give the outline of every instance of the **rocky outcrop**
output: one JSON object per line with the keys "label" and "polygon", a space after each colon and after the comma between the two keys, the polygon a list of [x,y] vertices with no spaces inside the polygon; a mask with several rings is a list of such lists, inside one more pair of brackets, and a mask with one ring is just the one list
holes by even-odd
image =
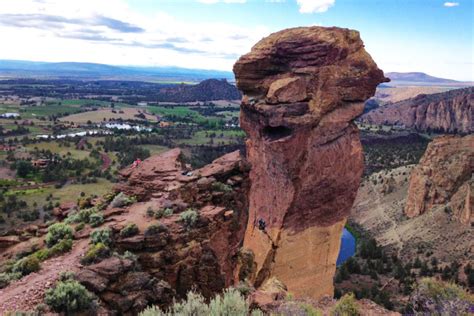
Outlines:
{"label": "rocky outcrop", "polygon": [[[238,262],[238,256],[247,221],[248,201],[248,166],[238,151],[230,153],[219,158],[212,163],[196,170],[190,170],[181,160],[181,150],[174,149],[145,160],[135,167],[131,166],[121,171],[122,182],[116,186],[116,191],[122,192],[129,196],[136,196],[139,201],[127,207],[117,208],[110,206],[104,211],[107,225],[113,230],[114,249],[119,253],[131,252],[138,257],[135,265],[130,260],[113,257],[83,268],[76,278],[98,296],[108,309],[123,313],[135,314],[151,303],[165,308],[176,298],[184,298],[189,290],[196,290],[207,298],[234,284],[233,274]],[[120,236],[120,232],[129,222],[137,225],[140,233],[129,237]],[[197,215],[197,221],[191,226],[185,225],[181,216],[182,212],[194,210]],[[164,210],[169,211],[165,216]]]}
{"label": "rocky outcrop", "polygon": [[474,207],[473,197],[474,185],[474,179],[473,175],[474,167],[474,134],[462,137],[456,136],[448,136],[438,137],[430,143],[418,166],[411,172],[407,202],[405,208],[405,214],[409,217],[414,217],[424,213],[428,212],[433,208],[438,206],[445,207],[447,212],[451,212],[460,222],[467,224],[474,221],[473,211]]}
{"label": "rocky outcrop", "polygon": [[[250,176],[249,217],[244,242],[245,251],[252,254],[253,265],[241,265],[247,273],[239,273],[240,277],[246,276],[258,287],[271,276],[278,278],[297,296],[319,297],[333,292],[333,278],[342,229],[355,197],[363,168],[363,157],[358,131],[352,121],[363,112],[364,101],[373,95],[378,84],[387,80],[366,51],[357,31],[335,28],[310,27],[290,29],[275,33],[257,43],[250,52],[239,59],[234,66],[238,88],[244,93],[241,108],[241,125],[248,135],[247,153],[251,168]],[[265,230],[258,226],[262,219],[265,223]]]}
{"label": "rocky outcrop", "polygon": [[470,133],[474,132],[474,87],[459,89],[441,93],[427,95],[422,93],[416,97],[380,107],[363,115],[360,119],[361,122],[372,124],[383,125],[381,124],[403,126],[409,128],[413,128],[420,131],[437,131],[453,133]]}

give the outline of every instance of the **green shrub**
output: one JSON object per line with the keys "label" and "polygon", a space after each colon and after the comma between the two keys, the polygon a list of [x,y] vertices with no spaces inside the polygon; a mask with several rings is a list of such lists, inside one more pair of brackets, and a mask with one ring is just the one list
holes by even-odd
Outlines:
{"label": "green shrub", "polygon": [[86,311],[92,307],[93,299],[92,295],[88,292],[86,288],[78,282],[73,280],[66,281],[61,281],[57,283],[55,287],[46,291],[45,302],[48,305],[56,312],[63,312],[67,314],[71,314],[77,312]]}
{"label": "green shrub", "polygon": [[73,237],[73,232],[72,228],[68,225],[61,223],[57,223],[52,225],[48,228],[48,232],[46,236],[45,241],[48,247],[52,247],[53,246],[61,240],[64,239],[72,239]]}
{"label": "green shrub", "polygon": [[17,272],[18,273],[0,273],[0,289],[1,289],[9,285],[11,281],[17,280],[21,278],[22,276],[22,274]]}
{"label": "green shrub", "polygon": [[114,253],[114,256],[118,257],[118,258],[126,260],[130,260],[134,262],[136,264],[138,261],[138,256],[131,252],[127,250],[122,254]]}
{"label": "green shrub", "polygon": [[110,249],[104,244],[100,242],[90,246],[83,258],[81,258],[81,264],[86,265],[98,262],[110,256]]}
{"label": "green shrub", "polygon": [[68,224],[77,223],[89,223],[90,216],[97,213],[97,209],[95,208],[89,208],[87,209],[83,209],[78,212],[72,213],[66,218],[64,222]]}
{"label": "green shrub", "polygon": [[89,222],[92,227],[96,227],[102,224],[104,221],[103,215],[98,213],[93,213],[95,214],[91,214],[89,218]]}
{"label": "green shrub", "polygon": [[210,315],[210,311],[209,307],[206,303],[204,297],[197,293],[191,291],[188,292],[186,300],[182,302],[175,302],[168,312],[164,313],[157,307],[153,306],[149,307],[139,314],[141,316],[157,316],[161,315],[166,316],[171,316],[178,315],[183,316],[206,315]]}
{"label": "green shrub", "polygon": [[321,311],[318,310],[311,305],[306,303],[301,303],[300,306],[303,309],[306,316],[322,316],[322,315]]}
{"label": "green shrub", "polygon": [[75,227],[75,231],[78,232],[82,230],[83,228],[84,230],[85,224],[86,223],[80,223]]}
{"label": "green shrub", "polygon": [[120,232],[120,236],[124,238],[133,236],[137,234],[138,234],[139,230],[136,224],[134,223],[128,223]]}
{"label": "green shrub", "polygon": [[60,273],[59,278],[60,281],[74,280],[75,278],[75,273],[70,271],[64,271]]}
{"label": "green shrub", "polygon": [[72,243],[73,243],[71,239],[64,239],[62,240],[51,248],[49,250],[49,254],[48,258],[53,257],[58,255],[63,254],[71,250],[72,248]]}
{"label": "green shrub", "polygon": [[145,231],[144,233],[145,237],[147,237],[160,234],[161,233],[168,231],[168,228],[164,225],[160,223],[156,223],[158,224],[153,224],[148,227]]}
{"label": "green shrub", "polygon": [[[248,316],[250,313],[249,304],[241,294],[236,289],[230,288],[225,290],[223,294],[217,296],[210,301],[209,306],[206,302],[203,296],[192,291],[188,292],[186,300],[174,303],[167,312],[162,312],[158,307],[154,306],[149,307],[139,314],[141,316],[173,316],[177,315],[184,316],[207,315],[220,316],[228,315],[237,316]],[[251,313],[251,315],[260,316],[264,314],[258,310]]]}
{"label": "green shrub", "polygon": [[153,217],[155,216],[155,212],[152,207],[148,207],[146,211],[146,215],[149,217]]}
{"label": "green shrub", "polygon": [[136,198],[132,197],[129,197],[122,192],[121,192],[115,196],[111,203],[111,206],[115,208],[115,207],[120,208],[118,207],[123,207],[133,203],[136,202]]}
{"label": "green shrub", "polygon": [[214,191],[225,192],[230,192],[232,191],[232,187],[229,185],[217,181],[212,184],[212,188]]}
{"label": "green shrub", "polygon": [[199,216],[196,210],[192,209],[187,209],[187,210],[181,213],[180,215],[180,219],[184,224],[187,228],[193,228],[197,221]]}
{"label": "green shrub", "polygon": [[244,316],[248,315],[249,311],[249,304],[237,289],[229,288],[224,291],[223,295],[219,295],[212,299],[209,305],[211,313],[211,315],[239,315]]}
{"label": "green shrub", "polygon": [[154,216],[158,219],[164,217],[171,217],[169,216],[173,215],[173,209],[169,208],[164,208],[166,209],[161,209],[155,212]]}
{"label": "green shrub", "polygon": [[431,278],[422,278],[410,299],[415,312],[440,315],[467,315],[470,307],[474,304],[474,296],[458,285],[451,283],[438,280]]}
{"label": "green shrub", "polygon": [[103,229],[98,229],[92,232],[90,236],[91,242],[93,244],[102,243],[108,246],[112,245],[112,230],[109,228],[105,228]]}
{"label": "green shrub", "polygon": [[353,293],[349,293],[351,294],[346,294],[338,301],[334,307],[331,312],[331,315],[336,316],[356,316],[361,315]]}
{"label": "green shrub", "polygon": [[31,256],[26,257],[19,260],[13,265],[12,272],[15,273],[21,273],[22,276],[24,276],[37,271],[40,269],[40,262],[35,256],[31,255]]}
{"label": "green shrub", "polygon": [[33,255],[34,256],[40,261],[43,261],[49,258],[49,249],[45,248],[47,249],[41,249],[35,252]]}

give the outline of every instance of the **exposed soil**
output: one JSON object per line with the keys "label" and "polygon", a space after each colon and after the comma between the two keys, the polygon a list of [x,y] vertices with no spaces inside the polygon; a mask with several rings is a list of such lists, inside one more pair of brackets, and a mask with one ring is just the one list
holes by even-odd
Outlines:
{"label": "exposed soil", "polygon": [[81,256],[85,253],[88,244],[88,240],[80,240],[75,242],[72,250],[68,253],[60,257],[50,259],[43,262],[41,266],[41,270],[35,273],[30,274],[15,282],[13,282],[5,288],[0,290],[0,315],[4,315],[9,311],[33,311],[40,304],[44,302],[45,291],[53,286],[58,279],[60,274],[65,271],[76,272],[81,268],[79,261]]}
{"label": "exposed soil", "polygon": [[[462,262],[474,260],[474,246],[472,242],[474,238],[474,231],[470,226],[461,224],[450,215],[444,212],[444,208],[437,208],[413,219],[408,219],[403,212],[405,206],[408,186],[408,178],[413,166],[395,168],[389,171],[382,171],[371,175],[368,179],[364,181],[359,189],[350,219],[360,225],[376,239],[379,245],[392,248],[403,258],[412,259],[432,252],[431,256],[435,257],[442,262],[451,263],[454,259]],[[393,180],[390,185],[386,184],[393,175]]]}

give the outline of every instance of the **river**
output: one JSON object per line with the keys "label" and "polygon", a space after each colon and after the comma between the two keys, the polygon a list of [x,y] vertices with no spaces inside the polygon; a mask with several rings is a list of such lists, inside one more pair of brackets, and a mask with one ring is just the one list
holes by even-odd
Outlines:
{"label": "river", "polygon": [[336,263],[337,267],[343,263],[349,258],[355,254],[356,248],[356,240],[354,236],[345,228],[344,227],[343,232],[341,238],[341,245],[338,257]]}

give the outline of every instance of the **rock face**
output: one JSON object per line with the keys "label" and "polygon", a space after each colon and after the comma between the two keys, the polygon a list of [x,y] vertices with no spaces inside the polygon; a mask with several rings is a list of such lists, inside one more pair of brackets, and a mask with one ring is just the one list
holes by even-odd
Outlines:
{"label": "rock face", "polygon": [[407,201],[405,209],[405,214],[409,217],[414,217],[429,211],[434,207],[439,206],[446,207],[447,212],[452,212],[455,217],[461,222],[467,224],[474,222],[473,212],[474,206],[473,194],[474,190],[474,179],[473,175],[474,167],[474,135],[468,135],[463,137],[455,136],[446,136],[438,137],[430,143],[418,166],[413,171],[410,177],[410,182]]}
{"label": "rock face", "polygon": [[[109,207],[104,214],[112,214],[106,219],[113,231],[116,250],[121,253],[131,251],[137,256],[140,270],[134,269],[127,261],[110,258],[91,266],[85,266],[79,277],[80,281],[99,296],[109,309],[124,313],[138,313],[148,304],[157,304],[166,308],[174,298],[180,299],[185,297],[187,292],[194,289],[208,298],[234,284],[234,274],[238,261],[238,256],[247,221],[248,199],[248,166],[238,151],[224,155],[205,167],[195,170],[186,169],[181,160],[181,150],[174,149],[145,160],[134,168],[130,167],[121,171],[122,183],[118,184],[115,190],[138,197],[138,202],[119,210]],[[191,228],[184,225],[180,214],[191,209],[195,210],[199,216],[195,224]],[[129,237],[120,236],[120,230],[128,223],[135,223],[139,229],[139,234]],[[172,210],[172,214],[162,215],[156,219],[156,211]],[[155,229],[150,229],[150,225],[155,225]]]}
{"label": "rock face", "polygon": [[424,94],[418,95],[417,97],[386,105],[363,115],[360,119],[364,123],[377,124],[400,125],[422,131],[439,131],[453,133],[457,132],[466,133],[470,133],[474,132],[474,87],[459,89],[441,93],[428,95]]}
{"label": "rock face", "polygon": [[[299,296],[320,297],[325,294],[333,295],[333,278],[342,229],[355,197],[363,169],[363,157],[358,131],[352,121],[363,112],[364,101],[373,95],[378,84],[387,80],[366,51],[357,31],[335,28],[310,27],[284,30],[263,39],[252,48],[251,52],[241,57],[234,66],[238,87],[244,94],[241,107],[241,125],[248,135],[247,146],[248,160],[251,164],[249,206],[249,217],[244,242],[244,249],[252,254],[254,262],[251,270],[246,264],[247,277],[258,287],[272,275],[287,285],[289,291]],[[266,225],[264,230],[259,229],[259,220],[264,220]]]}

